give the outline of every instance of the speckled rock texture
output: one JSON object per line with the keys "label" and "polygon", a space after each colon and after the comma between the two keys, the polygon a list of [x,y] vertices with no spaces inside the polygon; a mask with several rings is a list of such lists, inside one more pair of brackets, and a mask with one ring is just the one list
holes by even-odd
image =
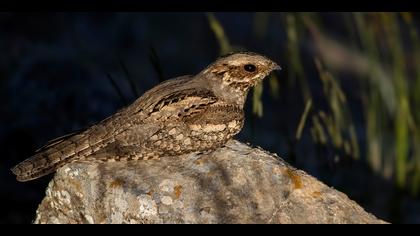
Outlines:
{"label": "speckled rock texture", "polygon": [[357,204],[344,194],[325,185],[302,171],[294,169],[277,156],[258,148],[252,148],[237,141],[230,141],[226,146],[208,154],[192,154],[175,157],[164,157],[159,160],[137,161],[100,164],[75,163],[67,165],[60,169],[50,183],[46,192],[46,196],[38,208],[35,223],[385,223],[366,212]]}

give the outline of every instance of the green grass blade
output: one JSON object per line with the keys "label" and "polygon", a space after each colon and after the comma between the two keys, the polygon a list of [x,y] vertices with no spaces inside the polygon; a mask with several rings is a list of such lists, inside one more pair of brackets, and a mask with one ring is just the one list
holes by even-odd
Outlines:
{"label": "green grass blade", "polygon": [[219,44],[220,48],[220,54],[225,54],[229,53],[232,49],[232,48],[227,37],[223,28],[221,24],[214,15],[215,14],[209,13],[207,13],[207,17],[210,25],[210,27],[214,34]]}
{"label": "green grass blade", "polygon": [[300,140],[303,130],[305,124],[307,119],[307,117],[312,106],[312,100],[308,100],[306,103],[304,111],[302,115],[296,132],[296,137],[295,135],[296,140]]}

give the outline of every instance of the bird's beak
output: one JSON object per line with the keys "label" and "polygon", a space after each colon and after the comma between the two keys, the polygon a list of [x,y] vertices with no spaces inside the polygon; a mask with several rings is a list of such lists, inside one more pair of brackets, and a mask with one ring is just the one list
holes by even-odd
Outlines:
{"label": "bird's beak", "polygon": [[281,70],[282,68],[276,63],[272,62],[272,70]]}

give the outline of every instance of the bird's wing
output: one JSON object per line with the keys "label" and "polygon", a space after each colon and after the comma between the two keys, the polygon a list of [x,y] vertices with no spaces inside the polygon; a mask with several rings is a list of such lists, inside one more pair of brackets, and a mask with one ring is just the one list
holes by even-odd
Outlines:
{"label": "bird's wing", "polygon": [[177,119],[182,119],[187,116],[192,114],[204,111],[208,106],[220,100],[215,96],[213,92],[205,88],[187,88],[182,90],[181,90],[170,93],[164,96],[160,99],[153,103],[150,108],[151,112],[150,115],[152,116],[157,113],[161,113],[163,115],[170,113],[175,116],[173,118]]}
{"label": "bird's wing", "polygon": [[83,132],[87,130],[87,128],[83,128],[83,129],[78,130],[74,132],[64,135],[48,141],[45,145],[36,150],[35,153],[43,152],[44,151],[49,148],[58,144],[66,140]]}
{"label": "bird's wing", "polygon": [[189,88],[171,92],[155,100],[147,106],[143,112],[147,114],[132,118],[133,125],[125,132],[121,132],[117,137],[117,139],[128,145],[140,145],[147,148],[148,139],[155,134],[161,132],[165,132],[169,127],[184,126],[187,119],[205,111],[210,105],[218,101],[218,98],[209,90],[204,88],[200,89],[194,88]]}

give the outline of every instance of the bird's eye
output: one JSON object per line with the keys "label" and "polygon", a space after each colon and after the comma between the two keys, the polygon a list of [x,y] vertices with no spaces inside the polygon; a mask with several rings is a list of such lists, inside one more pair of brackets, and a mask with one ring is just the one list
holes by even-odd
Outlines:
{"label": "bird's eye", "polygon": [[256,70],[256,66],[252,64],[246,64],[244,67],[245,71],[250,72],[254,72]]}

